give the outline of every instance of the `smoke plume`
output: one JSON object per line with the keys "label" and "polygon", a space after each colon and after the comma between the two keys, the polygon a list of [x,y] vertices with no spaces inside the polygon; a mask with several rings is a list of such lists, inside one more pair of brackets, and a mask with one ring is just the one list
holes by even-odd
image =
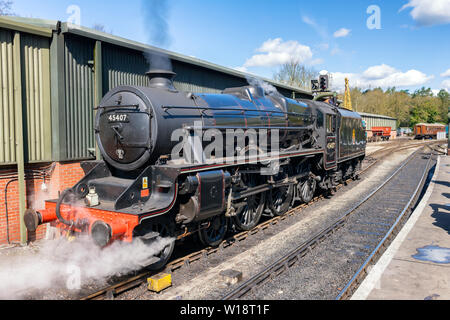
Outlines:
{"label": "smoke plume", "polygon": [[[160,48],[166,48],[170,45],[172,40],[170,35],[168,22],[170,11],[170,0],[143,0],[142,4],[143,8],[145,28],[148,33],[148,40],[150,44]],[[144,54],[147,60],[150,65],[150,69],[157,69],[172,70],[171,62],[168,56],[162,53],[146,52]]]}
{"label": "smoke plume", "polygon": [[171,38],[169,32],[169,27],[168,20],[170,11],[169,8],[169,0],[143,0],[143,7],[145,26],[148,32],[150,44],[160,47],[165,47],[169,46],[171,42]]}

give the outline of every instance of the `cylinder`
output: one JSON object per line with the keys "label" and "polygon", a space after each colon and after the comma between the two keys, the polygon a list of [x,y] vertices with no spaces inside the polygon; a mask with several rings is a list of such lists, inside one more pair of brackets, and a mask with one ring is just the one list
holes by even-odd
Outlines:
{"label": "cylinder", "polygon": [[102,248],[108,245],[112,239],[117,238],[121,236],[126,233],[128,228],[125,223],[118,222],[111,224],[109,224],[101,220],[97,220],[91,224],[90,231],[91,236],[95,244]]}
{"label": "cylinder", "polygon": [[36,230],[39,225],[40,225],[51,222],[57,220],[56,212],[53,210],[46,210],[36,211],[32,209],[28,209],[25,211],[24,218],[24,222],[27,229],[31,232],[37,231]]}

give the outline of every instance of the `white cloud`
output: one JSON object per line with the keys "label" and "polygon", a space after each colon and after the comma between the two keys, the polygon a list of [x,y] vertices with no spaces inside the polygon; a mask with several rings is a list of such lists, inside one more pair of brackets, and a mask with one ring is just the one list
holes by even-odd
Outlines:
{"label": "white cloud", "polygon": [[271,67],[284,64],[292,60],[298,60],[301,64],[312,60],[313,54],[311,48],[308,46],[303,45],[296,41],[283,41],[282,38],[270,39],[263,43],[260,48],[256,50],[256,51],[261,53],[254,55],[246,61],[243,67],[247,68],[250,67]]}
{"label": "white cloud", "polygon": [[450,79],[446,79],[448,80],[444,80],[441,84],[441,87],[449,92],[450,92]]}
{"label": "white cloud", "polygon": [[403,6],[400,10],[401,11],[407,8],[413,8],[410,13],[412,17],[417,23],[419,25],[424,26],[428,26],[440,24],[445,24],[450,23],[450,0],[409,0],[409,2]]}
{"label": "white cloud", "polygon": [[395,68],[389,66],[384,64],[381,65],[369,67],[365,72],[364,70],[363,76],[367,79],[375,80],[384,78],[392,74],[396,71]]}
{"label": "white cloud", "polygon": [[414,69],[403,72],[387,65],[381,64],[383,65],[374,66],[370,67],[361,74],[355,73],[332,72],[332,85],[334,90],[342,91],[345,87],[345,78],[349,78],[351,87],[358,87],[364,89],[380,87],[385,89],[389,87],[405,88],[419,86],[424,84],[435,77],[431,75],[429,76],[419,71]]}
{"label": "white cloud", "polygon": [[350,29],[342,28],[338,30],[334,33],[334,37],[337,38],[342,37],[346,37],[350,34],[351,30]]}
{"label": "white cloud", "polygon": [[449,69],[445,71],[445,72],[439,75],[442,77],[450,77],[450,69]]}

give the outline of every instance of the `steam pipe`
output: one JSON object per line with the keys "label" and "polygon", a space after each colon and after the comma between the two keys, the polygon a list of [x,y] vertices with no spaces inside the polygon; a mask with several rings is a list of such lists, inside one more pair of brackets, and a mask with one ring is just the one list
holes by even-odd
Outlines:
{"label": "steam pipe", "polygon": [[73,227],[75,224],[75,222],[64,219],[61,215],[60,211],[60,207],[64,199],[69,193],[73,193],[73,190],[69,188],[63,191],[56,205],[56,210],[55,208],[56,215],[59,221],[64,224],[70,227]]}
{"label": "steam pipe", "polygon": [[5,196],[5,213],[6,217],[7,239],[8,244],[10,244],[9,231],[9,226],[8,209],[7,192],[8,186],[13,182],[18,181],[18,179],[16,178],[11,180],[6,184],[4,192]]}

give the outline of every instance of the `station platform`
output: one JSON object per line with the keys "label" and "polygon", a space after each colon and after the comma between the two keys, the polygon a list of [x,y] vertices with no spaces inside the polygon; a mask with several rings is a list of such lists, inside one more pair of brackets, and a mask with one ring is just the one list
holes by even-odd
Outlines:
{"label": "station platform", "polygon": [[372,268],[360,286],[353,295],[351,300],[450,300],[450,156],[440,156],[431,182],[425,194],[405,225],[386,251]]}

